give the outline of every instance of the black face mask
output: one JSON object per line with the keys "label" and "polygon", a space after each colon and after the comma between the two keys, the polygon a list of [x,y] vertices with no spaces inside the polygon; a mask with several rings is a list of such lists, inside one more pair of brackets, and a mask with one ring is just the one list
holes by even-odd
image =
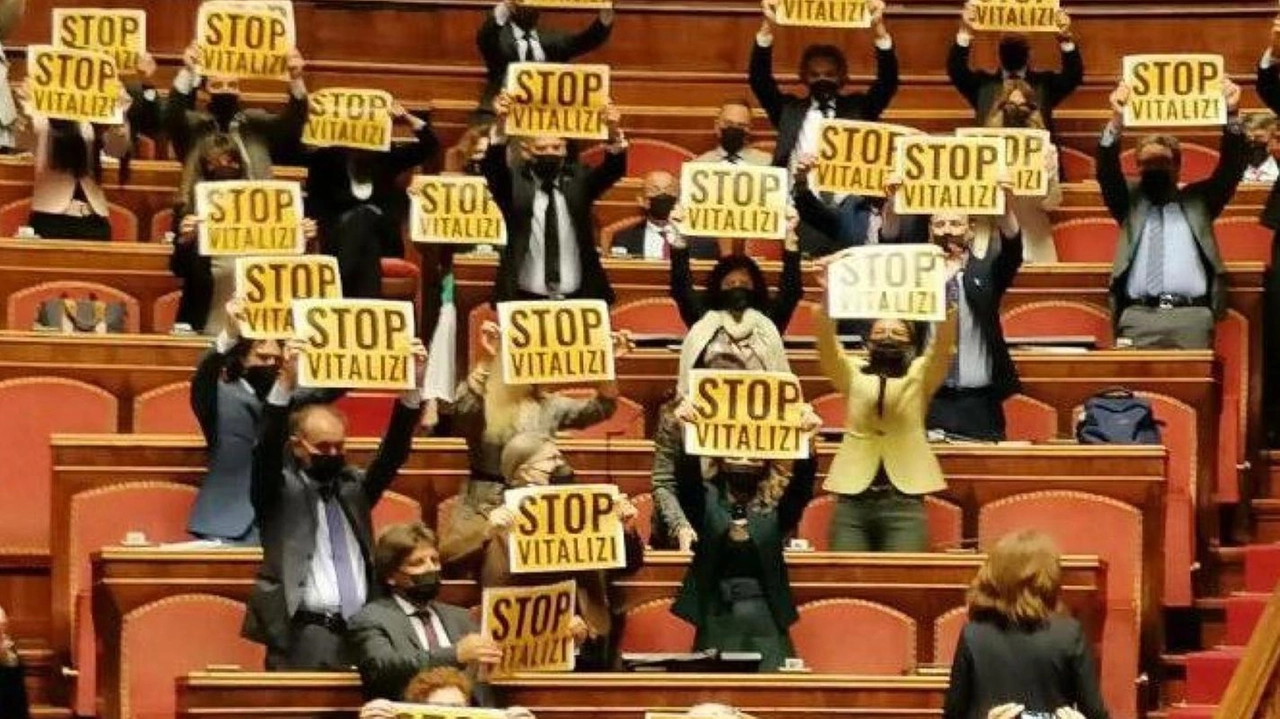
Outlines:
{"label": "black face mask", "polygon": [[552,181],[558,178],[563,168],[564,158],[558,155],[533,155],[529,162],[530,168],[534,176],[544,181]]}
{"label": "black face mask", "polygon": [[1263,164],[1269,156],[1269,143],[1265,141],[1252,141],[1247,144],[1246,156],[1249,167],[1257,167]]}
{"label": "black face mask", "polygon": [[865,374],[874,374],[894,378],[901,377],[905,375],[909,365],[910,347],[906,344],[890,340],[886,341],[873,341],[867,342],[869,363],[862,369]]}
{"label": "black face mask", "polygon": [[724,308],[728,311],[738,313],[743,312],[751,306],[752,292],[749,288],[741,287],[734,287],[722,292]]}
{"label": "black face mask", "polygon": [[763,477],[759,471],[747,471],[735,469],[721,472],[720,474],[731,493],[740,498],[750,498],[755,496]]}
{"label": "black face mask", "polygon": [[262,401],[268,395],[276,380],[279,368],[269,365],[246,367],[243,372],[242,377],[250,386],[257,397]]}
{"label": "black face mask", "polygon": [[576,483],[576,475],[574,469],[570,465],[562,463],[556,466],[552,471],[549,477],[549,485],[570,485]]}
{"label": "black face mask", "polygon": [[482,167],[482,161],[478,159],[472,159],[465,164],[463,171],[466,175],[475,176],[479,176],[483,174]]}
{"label": "black face mask", "polygon": [[512,22],[523,30],[528,31],[536,27],[539,17],[539,11],[537,8],[525,6],[518,6],[512,10],[511,17]]}
{"label": "black face mask", "polygon": [[970,250],[970,241],[967,235],[959,234],[937,234],[933,239],[934,243],[941,247],[945,253],[952,254],[965,251]]}
{"label": "black face mask", "polygon": [[828,79],[818,79],[809,84],[809,88],[811,96],[821,102],[829,101],[834,98],[838,90],[839,86],[836,81]]}
{"label": "black face mask", "polygon": [[1158,204],[1164,204],[1171,200],[1176,188],[1172,173],[1168,168],[1147,168],[1141,170],[1140,188],[1143,194],[1152,202]]}
{"label": "black face mask", "polygon": [[441,578],[439,570],[430,570],[409,576],[412,583],[407,587],[402,587],[397,590],[411,602],[418,605],[423,605],[435,599],[439,592],[441,585]]}
{"label": "black face mask", "polygon": [[665,193],[649,197],[649,205],[647,213],[650,218],[657,221],[663,222],[667,221],[677,201],[677,196]]}
{"label": "black face mask", "polygon": [[78,124],[67,120],[54,119],[50,121],[51,140],[50,145],[50,164],[55,168],[66,172],[76,177],[82,177],[88,174],[89,164],[89,151]]}
{"label": "black face mask", "polygon": [[1005,105],[1002,111],[1004,127],[1019,128],[1026,127],[1031,116],[1031,109],[1022,105]]}
{"label": "black face mask", "polygon": [[744,147],[746,143],[748,133],[745,129],[736,127],[727,127],[720,130],[719,138],[721,147],[727,154],[732,155],[739,153]]}
{"label": "black face mask", "polygon": [[336,484],[346,466],[345,457],[342,453],[334,454],[313,454],[309,454],[309,464],[307,468],[307,473],[313,480],[322,485],[329,486]]}
{"label": "black face mask", "polygon": [[239,95],[232,93],[216,93],[211,95],[208,105],[208,110],[214,118],[220,129],[226,130],[239,110]]}
{"label": "black face mask", "polygon": [[206,179],[214,181],[236,180],[243,178],[243,171],[241,167],[229,165],[221,165],[206,170],[203,174]]}
{"label": "black face mask", "polygon": [[1025,41],[1019,39],[1002,41],[998,50],[1000,65],[1005,72],[1016,73],[1025,70],[1029,61],[1029,48]]}

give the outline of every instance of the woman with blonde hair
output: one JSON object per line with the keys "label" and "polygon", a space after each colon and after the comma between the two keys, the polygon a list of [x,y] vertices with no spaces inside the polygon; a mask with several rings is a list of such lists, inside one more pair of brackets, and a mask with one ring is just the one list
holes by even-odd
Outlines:
{"label": "woman with blonde hair", "polygon": [[967,597],[969,621],[962,632],[953,658],[950,681],[944,705],[944,719],[1016,718],[1028,716],[1054,716],[1060,719],[1106,719],[1110,717],[1100,695],[1097,668],[1080,622],[1060,612],[1061,572],[1058,549],[1046,534],[1029,530],[1006,535],[989,550],[987,560],[971,584]]}

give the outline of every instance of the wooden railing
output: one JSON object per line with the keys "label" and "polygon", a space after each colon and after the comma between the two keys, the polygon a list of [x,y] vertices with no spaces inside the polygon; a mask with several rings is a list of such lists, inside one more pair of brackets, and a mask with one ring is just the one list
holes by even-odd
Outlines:
{"label": "wooden railing", "polygon": [[1280,719],[1280,585],[1277,585],[1260,620],[1247,645],[1244,657],[1231,679],[1230,683],[1215,714],[1215,719]]}

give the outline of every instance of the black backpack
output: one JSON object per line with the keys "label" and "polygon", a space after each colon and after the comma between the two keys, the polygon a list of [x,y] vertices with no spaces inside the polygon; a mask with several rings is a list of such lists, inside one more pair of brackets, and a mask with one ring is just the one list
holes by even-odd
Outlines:
{"label": "black backpack", "polygon": [[1111,388],[1102,391],[1085,401],[1081,415],[1076,425],[1076,438],[1082,444],[1161,444],[1160,422],[1156,421],[1150,402],[1123,388]]}

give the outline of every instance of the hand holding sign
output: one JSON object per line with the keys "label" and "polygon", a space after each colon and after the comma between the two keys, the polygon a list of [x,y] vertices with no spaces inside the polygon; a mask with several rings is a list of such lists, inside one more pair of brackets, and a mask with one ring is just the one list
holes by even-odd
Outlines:
{"label": "hand holding sign", "polygon": [[1056,13],[1057,39],[1062,44],[1069,43],[1074,41],[1072,30],[1072,21],[1070,16],[1066,10],[1060,9]]}
{"label": "hand holding sign", "polygon": [[490,511],[488,518],[488,523],[486,531],[488,537],[504,537],[508,534],[515,523],[516,517],[513,510],[505,506],[500,506]]}
{"label": "hand holding sign", "polygon": [[1125,109],[1132,94],[1130,86],[1122,80],[1110,94],[1108,99],[1110,108],[1113,114],[1112,121],[1117,127],[1124,127]]}
{"label": "hand holding sign", "polygon": [[488,637],[477,633],[471,633],[458,640],[456,647],[456,655],[459,664],[478,664],[497,665],[502,659],[502,649],[498,644]]}
{"label": "hand holding sign", "polygon": [[1223,94],[1229,114],[1238,112],[1242,89],[1228,77],[1223,80]]}
{"label": "hand holding sign", "polygon": [[638,514],[638,510],[630,500],[628,496],[624,494],[619,494],[615,500],[615,506],[618,518],[625,530],[629,531],[634,528],[634,522]]}
{"label": "hand holding sign", "polygon": [[1155,54],[1149,55],[1126,55],[1123,60],[1123,78],[1133,92],[1125,105],[1125,125],[1133,127],[1225,125],[1228,109],[1225,102],[1226,76],[1222,55],[1205,54]]}
{"label": "hand holding sign", "polygon": [[1273,58],[1280,58],[1280,14],[1274,20],[1271,28],[1270,51]]}
{"label": "hand holding sign", "polygon": [[482,595],[482,633],[490,637],[503,648],[503,656],[493,676],[505,676],[522,671],[572,671],[574,664],[572,621],[575,616],[576,596],[576,582],[568,581],[547,586],[486,588]]}
{"label": "hand holding sign", "polygon": [[804,403],[799,381],[793,374],[776,372],[718,370],[691,370],[690,377],[694,422],[685,424],[684,441],[687,453],[701,456],[764,459],[799,459],[808,457],[809,447],[801,430]]}
{"label": "hand holding sign", "polygon": [[282,354],[282,361],[280,371],[277,377],[277,382],[285,391],[292,392],[298,385],[300,364],[307,350],[307,342],[297,339],[291,339],[286,342]]}

